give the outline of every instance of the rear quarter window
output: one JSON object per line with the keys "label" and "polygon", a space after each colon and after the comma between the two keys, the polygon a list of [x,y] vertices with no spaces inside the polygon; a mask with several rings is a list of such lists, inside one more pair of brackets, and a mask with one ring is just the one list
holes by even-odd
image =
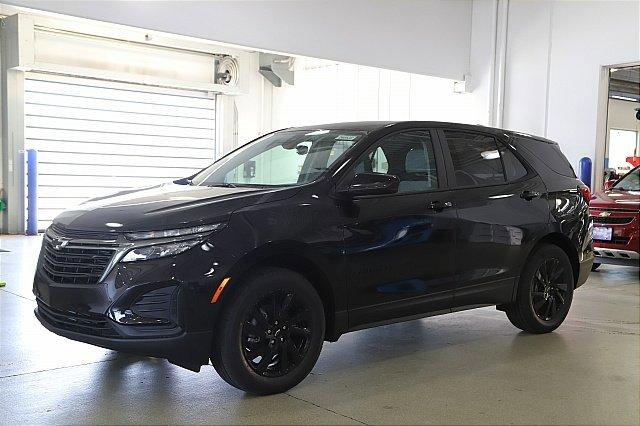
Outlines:
{"label": "rear quarter window", "polygon": [[575,178],[576,176],[572,167],[556,143],[551,143],[531,138],[520,138],[522,145],[555,172],[565,176]]}

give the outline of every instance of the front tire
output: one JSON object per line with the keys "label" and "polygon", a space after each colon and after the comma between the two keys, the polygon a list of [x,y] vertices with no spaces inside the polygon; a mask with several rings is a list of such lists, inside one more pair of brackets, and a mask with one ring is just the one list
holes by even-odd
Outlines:
{"label": "front tire", "polygon": [[516,301],[506,307],[507,316],[513,325],[526,332],[538,334],[551,332],[561,325],[568,313],[572,301],[574,285],[573,270],[569,259],[565,252],[556,245],[543,245],[534,251],[524,268],[519,280]]}
{"label": "front tire", "polygon": [[252,394],[264,395],[284,392],[301,382],[308,374],[315,364],[322,348],[325,330],[324,308],[321,300],[313,286],[302,276],[290,270],[278,268],[266,268],[255,272],[248,279],[235,283],[233,292],[227,300],[221,300],[225,305],[216,329],[211,358],[215,368],[222,378],[233,386]]}

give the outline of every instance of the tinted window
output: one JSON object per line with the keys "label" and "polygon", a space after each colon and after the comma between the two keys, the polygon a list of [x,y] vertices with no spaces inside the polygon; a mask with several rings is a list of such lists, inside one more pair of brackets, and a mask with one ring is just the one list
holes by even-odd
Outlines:
{"label": "tinted window", "polygon": [[575,177],[575,173],[570,164],[556,143],[551,143],[531,138],[520,138],[521,143],[534,155],[542,161],[555,172],[568,177]]}
{"label": "tinted window", "polygon": [[640,191],[640,168],[637,167],[629,172],[614,185],[614,188],[619,190],[626,191]]}
{"label": "tinted window", "polygon": [[367,150],[360,161],[355,166],[352,174],[364,172],[375,173],[387,173],[397,176],[400,181],[399,192],[415,192],[438,188],[436,164],[432,142],[429,131],[409,131],[390,135],[382,139]]}
{"label": "tinted window", "polygon": [[503,183],[505,180],[503,168],[497,144],[494,138],[488,136],[466,132],[452,131],[444,131],[446,140],[453,162],[455,177],[455,185],[459,187],[466,186],[479,186]]}
{"label": "tinted window", "polygon": [[500,151],[502,158],[505,171],[505,174],[507,181],[513,181],[518,179],[526,175],[527,171],[523,164],[519,160],[511,150],[501,145]]}

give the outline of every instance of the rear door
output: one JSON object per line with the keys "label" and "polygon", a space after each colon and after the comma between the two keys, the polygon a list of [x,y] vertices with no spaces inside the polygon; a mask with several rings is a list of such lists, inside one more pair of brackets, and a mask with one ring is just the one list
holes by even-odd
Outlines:
{"label": "rear door", "polygon": [[452,194],[452,200],[457,209],[458,218],[456,231],[455,270],[459,279],[454,296],[454,306],[464,306],[478,304],[498,304],[510,301],[516,280],[534,236],[546,229],[549,213],[546,197],[546,189],[540,177],[524,163],[514,147],[488,133],[443,128],[439,133],[445,155]]}

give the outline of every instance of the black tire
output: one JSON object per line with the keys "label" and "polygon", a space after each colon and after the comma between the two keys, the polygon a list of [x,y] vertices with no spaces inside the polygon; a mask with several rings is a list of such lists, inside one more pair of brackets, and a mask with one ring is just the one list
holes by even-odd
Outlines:
{"label": "black tire", "polygon": [[315,289],[304,277],[290,270],[279,268],[263,268],[241,282],[231,283],[234,291],[221,300],[224,305],[216,328],[211,357],[214,368],[226,382],[251,394],[264,395],[284,392],[300,383],[313,368],[321,351],[324,339],[325,321],[323,304]]}
{"label": "black tire", "polygon": [[568,313],[572,302],[574,283],[573,270],[569,259],[565,252],[556,245],[545,244],[536,249],[529,258],[519,279],[516,301],[507,306],[505,310],[507,316],[513,325],[526,332],[538,334],[551,332],[561,325]]}
{"label": "black tire", "polygon": [[591,266],[591,271],[596,271],[601,265],[601,263],[593,263],[592,268]]}

